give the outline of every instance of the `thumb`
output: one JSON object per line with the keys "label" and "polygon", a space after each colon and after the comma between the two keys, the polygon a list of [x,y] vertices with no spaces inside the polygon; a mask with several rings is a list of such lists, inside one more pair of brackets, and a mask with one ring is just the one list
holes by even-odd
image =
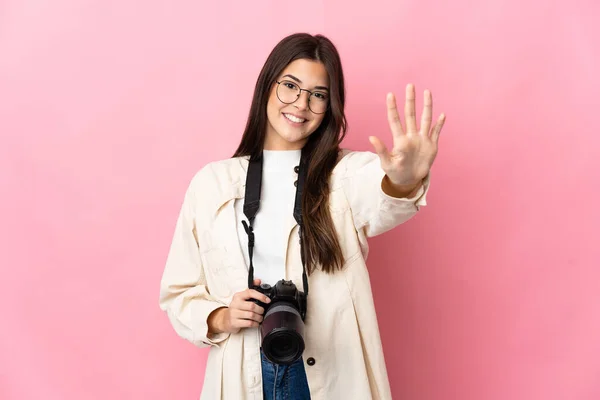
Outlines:
{"label": "thumb", "polygon": [[254,284],[255,286],[259,286],[261,284],[261,280],[259,279],[254,279]]}
{"label": "thumb", "polygon": [[370,136],[369,139],[370,143],[372,144],[382,163],[383,164],[388,164],[390,161],[390,156],[386,146],[385,145],[380,139],[374,136]]}

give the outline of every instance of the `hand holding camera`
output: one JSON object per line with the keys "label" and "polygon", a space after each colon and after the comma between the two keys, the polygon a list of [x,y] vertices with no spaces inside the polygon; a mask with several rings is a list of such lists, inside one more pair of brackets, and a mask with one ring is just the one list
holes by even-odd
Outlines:
{"label": "hand holding camera", "polygon": [[[240,292],[235,293],[229,307],[219,308],[211,313],[208,320],[209,331],[214,334],[223,332],[228,333],[237,333],[243,328],[254,327],[258,327],[263,320],[264,308],[252,301],[252,300],[267,304],[271,302],[270,298],[263,294],[253,289],[247,289]],[[259,287],[261,283],[260,279],[255,279],[254,284]]]}

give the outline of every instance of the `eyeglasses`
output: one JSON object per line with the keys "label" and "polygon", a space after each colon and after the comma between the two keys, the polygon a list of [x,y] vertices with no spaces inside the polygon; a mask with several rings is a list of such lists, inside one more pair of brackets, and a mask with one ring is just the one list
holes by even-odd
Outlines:
{"label": "eyeglasses", "polygon": [[306,89],[302,89],[294,82],[286,80],[276,81],[278,85],[277,90],[277,96],[280,101],[286,104],[291,104],[299,99],[302,91],[305,91],[309,93],[308,107],[314,114],[322,114],[327,111],[329,104],[329,97],[327,92],[319,91],[311,91]]}

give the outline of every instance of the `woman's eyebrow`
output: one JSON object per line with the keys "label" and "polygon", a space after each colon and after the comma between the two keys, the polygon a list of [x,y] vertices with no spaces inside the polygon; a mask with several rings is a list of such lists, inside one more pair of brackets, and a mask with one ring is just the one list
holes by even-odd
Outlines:
{"label": "woman's eyebrow", "polygon": [[[282,77],[282,79],[288,77],[300,84],[303,82],[298,78],[290,74],[287,74]],[[329,90],[327,87],[323,86],[315,86],[314,89],[324,90],[329,91]]]}

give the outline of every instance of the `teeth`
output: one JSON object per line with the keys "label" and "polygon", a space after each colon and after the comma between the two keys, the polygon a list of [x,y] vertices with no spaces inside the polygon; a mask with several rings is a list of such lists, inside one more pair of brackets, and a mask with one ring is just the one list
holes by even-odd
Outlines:
{"label": "teeth", "polygon": [[285,117],[290,120],[297,123],[301,123],[305,121],[305,119],[298,118],[292,115],[288,114],[284,114]]}

